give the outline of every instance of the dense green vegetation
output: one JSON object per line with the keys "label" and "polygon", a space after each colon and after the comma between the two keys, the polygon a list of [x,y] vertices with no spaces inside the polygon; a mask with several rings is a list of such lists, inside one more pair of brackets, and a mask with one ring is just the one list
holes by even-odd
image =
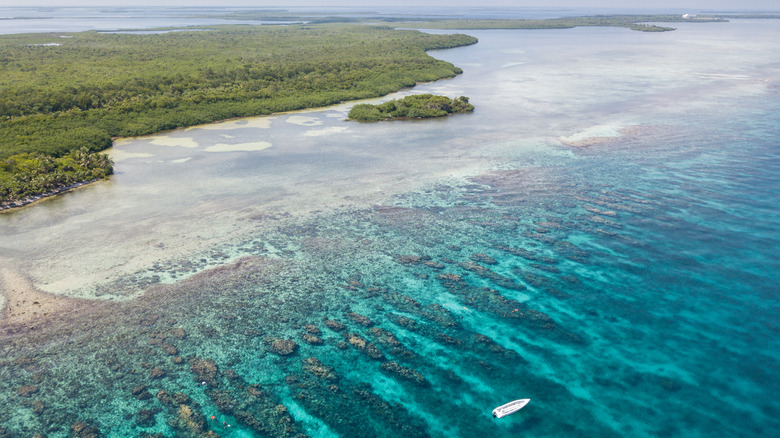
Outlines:
{"label": "dense green vegetation", "polygon": [[[425,50],[476,43],[476,39],[465,35],[435,35],[377,27],[340,25],[316,27],[226,27],[212,32],[181,32],[152,35],[104,34],[94,32],[78,33],[65,38],[41,34],[21,36],[11,35],[0,38],[0,152],[0,157],[35,150],[56,156],[86,145],[91,150],[99,150],[109,146],[111,137],[140,135],[227,118],[322,106],[349,100],[381,96],[419,82],[451,77],[461,71],[449,63],[427,56]],[[61,46],[36,46],[54,42]]]}
{"label": "dense green vegetation", "polygon": [[359,121],[371,121],[388,120],[398,118],[426,118],[446,116],[455,113],[473,111],[474,107],[464,95],[455,99],[430,94],[409,95],[401,99],[391,100],[378,105],[364,104],[355,105],[349,112],[348,118]]}
{"label": "dense green vegetation", "polygon": [[39,195],[53,192],[77,183],[106,177],[113,173],[113,164],[106,154],[98,153],[92,153],[86,148],[81,148],[70,152],[62,157],[54,157],[40,153],[28,153],[16,155],[0,161],[0,207],[13,202],[18,202]]}
{"label": "dense green vegetation", "polygon": [[[383,27],[339,24],[311,26],[223,26],[211,31],[174,32],[162,34],[105,34],[97,33],[5,35],[0,40],[0,160],[24,153],[39,153],[52,157],[62,157],[74,150],[100,151],[110,146],[112,137],[141,135],[230,118],[324,106],[344,101],[382,96],[417,83],[455,76],[462,71],[451,64],[428,56],[426,50],[448,48],[476,43],[476,39],[466,35],[435,35]],[[0,180],[8,181],[8,171],[0,167]]]}

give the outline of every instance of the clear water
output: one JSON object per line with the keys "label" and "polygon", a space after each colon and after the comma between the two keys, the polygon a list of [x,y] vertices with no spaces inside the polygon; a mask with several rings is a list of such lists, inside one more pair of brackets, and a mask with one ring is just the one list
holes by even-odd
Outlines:
{"label": "clear water", "polygon": [[[0,269],[7,294],[31,281],[37,300],[59,304],[48,315],[22,321],[4,315],[0,353],[0,405],[0,430],[10,436],[68,436],[77,421],[116,437],[160,432],[166,436],[195,436],[209,428],[222,436],[526,436],[772,436],[780,427],[775,391],[780,386],[778,329],[780,123],[780,28],[777,21],[737,21],[726,24],[681,25],[675,33],[645,34],[619,29],[474,32],[478,45],[433,53],[465,69],[456,79],[421,85],[398,95],[426,92],[470,96],[477,111],[441,120],[363,124],[343,120],[351,104],[320,110],[233,121],[118,142],[113,151],[118,173],[110,180],[1,216]],[[524,410],[496,421],[489,414],[494,407],[519,397],[533,400]]]}

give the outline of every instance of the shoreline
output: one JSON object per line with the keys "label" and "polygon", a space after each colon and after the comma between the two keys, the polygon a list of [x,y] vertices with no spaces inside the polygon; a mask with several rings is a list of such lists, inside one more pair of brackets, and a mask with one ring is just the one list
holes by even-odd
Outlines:
{"label": "shoreline", "polygon": [[[306,80],[297,69],[293,77],[265,76],[263,84],[279,88],[272,93],[247,94],[223,89],[207,100],[182,97],[180,93],[166,101],[165,109],[152,104],[151,97],[138,105],[133,115],[113,111],[109,106],[91,105],[74,106],[71,102],[56,111],[44,112],[55,116],[64,115],[71,117],[59,122],[68,133],[82,117],[72,111],[90,111],[90,117],[101,120],[117,116],[95,132],[96,138],[75,135],[64,148],[75,148],[86,143],[101,152],[113,146],[112,137],[156,135],[162,132],[239,118],[262,116],[297,110],[319,109],[353,100],[381,97],[426,81],[452,78],[463,72],[460,68],[430,56],[426,52],[476,44],[479,40],[468,35],[454,34],[440,35],[394,31],[385,27],[361,26],[357,35],[353,24],[344,24],[330,30],[336,39],[308,38],[306,29],[297,29],[286,37],[323,55],[307,60],[320,75],[331,71],[335,54],[320,50],[324,47],[334,48],[333,41],[378,41],[388,33],[402,36],[389,48],[377,43],[365,48],[368,52],[382,57],[382,61],[372,61],[371,65],[350,65],[350,69],[363,75],[370,71],[372,76],[362,79],[348,90],[344,89],[341,78],[329,78],[311,89],[300,87]],[[209,48],[219,47],[219,38],[231,32],[241,41],[253,41],[258,38],[271,42],[279,36],[257,26],[228,26],[204,41],[205,46],[192,54],[198,59],[213,59]],[[73,32],[83,39],[82,43],[68,42],[76,48],[110,39],[111,59],[129,60],[112,57],[130,48],[132,54],[138,49],[160,57],[154,42],[148,40],[140,47],[129,37],[97,37],[88,32]],[[13,210],[93,182],[83,181],[21,199],[12,199],[17,195],[11,191],[0,199],[0,211]],[[67,55],[58,60],[58,68],[84,69],[84,66],[103,65],[105,61],[89,52],[77,59]],[[36,152],[44,152],[47,136],[53,135],[53,125],[47,120],[41,123],[42,131],[25,147]],[[292,64],[286,59],[275,60],[275,44],[256,45],[273,49],[254,50],[272,60],[258,64],[264,68],[287,68]],[[178,57],[180,52],[166,46],[172,62],[199,78],[197,69],[190,66],[191,59]],[[202,78],[198,82],[186,86],[208,91],[214,81],[224,83],[233,79],[226,73],[220,77]],[[106,100],[107,87],[102,88],[102,79],[88,88]],[[146,59],[129,63],[143,72],[151,71]],[[118,74],[116,81],[137,79],[138,72]],[[31,62],[24,68],[36,68],[52,64],[54,60],[47,58],[47,62]],[[27,77],[14,70],[15,76],[8,78],[27,85]],[[215,63],[232,65],[230,54],[223,54]],[[147,84],[141,87],[142,91],[154,91],[151,95],[158,97],[157,88]],[[118,128],[125,121],[135,124],[132,129]],[[3,129],[13,134],[15,127],[3,125]],[[403,68],[397,64],[400,59],[411,64]],[[248,76],[238,81],[243,85],[251,82]],[[406,53],[406,44],[415,49],[412,54]],[[171,45],[182,37],[172,36]],[[237,52],[240,56],[247,51],[239,48]],[[394,77],[395,73],[404,74],[402,79]],[[32,188],[24,185],[17,192]],[[17,150],[9,146],[8,155]],[[24,119],[18,126],[27,126]]]}
{"label": "shoreline", "polygon": [[[319,111],[338,106],[348,104],[357,104],[384,98],[393,94],[413,89],[418,85],[427,84],[454,79],[451,77],[447,77],[431,81],[425,81],[417,82],[414,86],[404,87],[382,96],[369,98],[365,98],[348,101],[344,101],[325,106],[304,108],[295,110],[245,116],[230,117],[200,124],[177,127],[137,136],[117,137],[113,137],[111,146],[99,152],[104,153],[115,147],[117,141],[152,136],[175,131],[196,128],[200,126],[204,126],[239,120],[262,117],[269,117],[279,115]],[[7,213],[74,190],[108,178],[98,178],[93,180],[79,182],[41,194],[28,197],[22,200],[14,201],[0,201],[0,214]]]}
{"label": "shoreline", "polygon": [[33,328],[47,322],[49,318],[62,313],[74,310],[74,306],[78,306],[79,300],[47,293],[35,287],[31,279],[26,276],[12,263],[0,259],[0,295],[4,300],[0,314],[0,326],[4,327],[29,325]]}
{"label": "shoreline", "polygon": [[17,201],[10,201],[0,202],[0,214],[21,208],[58,195],[89,185],[98,181],[103,180],[103,178],[98,178],[90,180],[78,182],[38,195],[31,196]]}

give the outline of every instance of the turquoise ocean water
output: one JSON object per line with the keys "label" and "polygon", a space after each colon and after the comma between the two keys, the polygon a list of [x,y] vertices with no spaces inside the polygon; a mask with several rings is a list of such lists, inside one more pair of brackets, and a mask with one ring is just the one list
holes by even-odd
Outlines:
{"label": "turquoise ocean water", "polygon": [[[646,35],[619,29],[478,33],[479,45],[433,54],[463,67],[465,74],[454,80],[420,86],[408,92],[440,91],[469,95],[478,111],[442,121],[361,125],[343,121],[344,108],[288,115],[134,140],[116,147],[118,173],[113,181],[1,216],[5,242],[0,253],[40,289],[73,300],[68,311],[23,324],[3,324],[0,337],[0,436],[61,436],[98,431],[105,436],[207,436],[209,430],[223,437],[310,436],[529,436],[655,437],[772,436],[780,429],[780,344],[778,315],[780,224],[780,64],[773,60],[777,21],[688,26],[666,35]],[[494,407],[519,397],[533,400],[523,411],[496,421],[489,413]],[[208,153],[210,145],[272,143],[257,151]],[[52,261],[69,251],[99,267],[97,276],[86,263]],[[193,240],[203,243],[183,255],[167,248]],[[63,236],[83,236],[81,252],[66,245]],[[63,282],[67,272],[88,280]],[[100,259],[119,259],[103,271]]]}

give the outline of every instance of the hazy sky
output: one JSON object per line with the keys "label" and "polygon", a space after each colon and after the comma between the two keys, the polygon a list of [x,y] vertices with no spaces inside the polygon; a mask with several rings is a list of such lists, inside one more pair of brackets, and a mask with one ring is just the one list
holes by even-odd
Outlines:
{"label": "hazy sky", "polygon": [[547,0],[448,0],[444,1],[426,0],[318,0],[209,0],[94,0],[0,0],[0,6],[150,6],[228,6],[253,7],[318,6],[363,6],[369,9],[373,6],[387,5],[398,6],[440,6],[446,9],[446,5],[461,6],[503,6],[526,7],[577,7],[582,8],[593,7],[616,8],[625,9],[629,8],[648,9],[664,8],[677,10],[686,8],[712,10],[780,10],[780,1],[776,0]]}

